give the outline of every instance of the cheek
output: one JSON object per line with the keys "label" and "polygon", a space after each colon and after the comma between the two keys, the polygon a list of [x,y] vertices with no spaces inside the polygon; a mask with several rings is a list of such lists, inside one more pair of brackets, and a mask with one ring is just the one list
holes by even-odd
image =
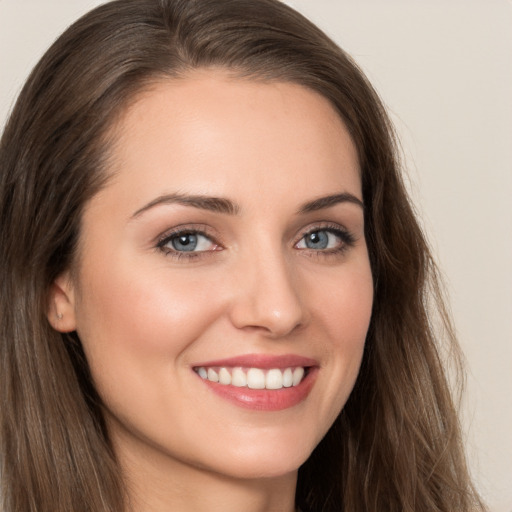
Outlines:
{"label": "cheek", "polygon": [[102,374],[122,373],[124,369],[141,367],[143,363],[160,367],[180,364],[180,354],[192,344],[218,315],[219,305],[213,300],[211,290],[205,289],[202,277],[180,277],[179,273],[166,272],[163,268],[134,272],[129,269],[138,267],[128,264],[126,270],[118,264],[114,271],[97,271],[83,278],[84,288],[82,295],[83,299],[78,308],[77,329],[93,373]]}
{"label": "cheek", "polygon": [[343,283],[334,291],[330,309],[326,313],[331,320],[330,328],[335,332],[337,351],[342,358],[346,355],[349,362],[348,372],[350,372],[353,386],[358,373],[361,362],[372,312],[373,302],[373,281],[369,263],[343,277]]}
{"label": "cheek", "polygon": [[322,352],[326,371],[329,381],[326,385],[324,393],[319,399],[319,408],[325,414],[327,426],[332,423],[346,402],[352,390],[359,372],[372,311],[373,297],[373,282],[369,265],[362,258],[360,264],[341,267],[334,279],[325,279],[322,287],[318,286],[318,280],[309,293],[312,314],[316,321],[315,338],[318,344],[318,350]]}
{"label": "cheek", "polygon": [[310,287],[311,302],[314,316],[320,319],[323,326],[327,332],[327,336],[335,347],[342,349],[363,347],[370,320],[373,302],[373,283],[370,266],[363,260],[357,265],[342,267],[336,276],[324,280],[323,286],[314,283]]}
{"label": "cheek", "polygon": [[[212,300],[212,290],[205,289],[204,282],[200,275],[196,277],[185,276],[167,269],[147,267],[135,273],[126,271],[119,263],[114,271],[102,272],[96,267],[96,272],[84,277],[83,301],[79,308],[78,333],[81,339],[95,386],[108,412],[139,435],[152,431],[156,439],[166,439],[168,425],[172,424],[178,430],[180,423],[168,413],[176,408],[183,408],[182,397],[187,396],[187,386],[190,370],[186,359],[188,350],[219,316],[219,302]],[[130,264],[125,269],[137,268]]]}

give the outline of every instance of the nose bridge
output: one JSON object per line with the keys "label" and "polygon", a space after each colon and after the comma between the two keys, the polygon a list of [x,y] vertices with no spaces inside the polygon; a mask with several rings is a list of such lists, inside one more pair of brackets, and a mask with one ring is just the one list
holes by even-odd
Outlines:
{"label": "nose bridge", "polygon": [[231,309],[232,323],[239,328],[260,328],[275,337],[283,336],[293,331],[305,321],[304,306],[303,302],[290,259],[286,255],[281,244],[260,243],[256,249],[254,246],[240,254],[234,281],[235,292]]}

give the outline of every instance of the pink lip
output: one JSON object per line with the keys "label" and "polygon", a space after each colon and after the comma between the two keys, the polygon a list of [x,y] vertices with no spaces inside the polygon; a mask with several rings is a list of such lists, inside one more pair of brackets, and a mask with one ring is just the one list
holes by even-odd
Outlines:
{"label": "pink lip", "polygon": [[306,399],[315,383],[319,368],[318,362],[312,359],[290,354],[279,356],[274,356],[255,354],[250,354],[226,359],[209,361],[194,365],[194,368],[205,367],[251,367],[265,369],[276,368],[280,369],[300,366],[308,368],[308,372],[299,385],[287,388],[282,388],[278,390],[257,390],[244,387],[238,387],[230,385],[224,385],[199,378],[214,393],[240,407],[260,411],[278,411],[293,407]]}
{"label": "pink lip", "polygon": [[248,354],[230,358],[199,363],[193,365],[194,368],[205,367],[251,367],[263,369],[298,367],[310,367],[319,366],[316,360],[292,354],[288,354],[276,356],[261,354]]}

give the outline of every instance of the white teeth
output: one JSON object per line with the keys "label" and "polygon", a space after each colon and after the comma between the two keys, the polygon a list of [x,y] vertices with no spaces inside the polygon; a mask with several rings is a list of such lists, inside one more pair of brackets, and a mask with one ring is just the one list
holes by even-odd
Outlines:
{"label": "white teeth", "polygon": [[251,389],[265,389],[265,375],[262,369],[255,368],[251,368],[247,373],[247,386]]}
{"label": "white teeth", "polygon": [[305,367],[300,367],[281,369],[273,369],[265,370],[258,368],[240,368],[218,367],[212,368],[198,367],[195,370],[201,378],[224,385],[232,385],[236,387],[247,387],[251,389],[260,389],[277,390],[298,385],[303,380],[305,373]]}
{"label": "white teeth", "polygon": [[207,371],[207,376],[208,380],[214,382],[218,382],[219,380],[219,376],[217,372],[211,368],[210,367]]}
{"label": "white teeth", "polygon": [[293,383],[293,372],[291,368],[288,368],[284,371],[283,376],[283,386],[286,387],[291,387]]}
{"label": "white teeth", "polygon": [[232,384],[231,383],[231,375],[226,368],[221,368],[219,372],[219,383],[226,385]]}
{"label": "white teeth", "polygon": [[302,367],[297,367],[293,372],[293,386],[294,386],[298,385],[301,381],[304,375],[304,368]]}
{"label": "white teeth", "polygon": [[235,368],[233,371],[232,376],[232,380],[231,384],[234,386],[239,387],[246,387],[247,385],[247,378],[245,372],[240,368]]}
{"label": "white teeth", "polygon": [[278,369],[272,369],[267,372],[265,379],[265,389],[281,389],[283,386],[283,376],[282,372]]}

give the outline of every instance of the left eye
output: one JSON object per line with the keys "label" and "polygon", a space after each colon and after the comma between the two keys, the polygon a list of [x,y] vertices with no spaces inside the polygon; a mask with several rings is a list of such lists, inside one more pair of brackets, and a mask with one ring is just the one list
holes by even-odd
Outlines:
{"label": "left eye", "polygon": [[296,246],[296,248],[301,249],[324,250],[335,249],[342,245],[342,237],[334,231],[323,229],[312,231],[303,236]]}
{"label": "left eye", "polygon": [[216,244],[206,236],[202,234],[194,232],[183,232],[170,236],[162,245],[162,247],[166,247],[175,251],[182,252],[198,252],[214,250],[216,246]]}

